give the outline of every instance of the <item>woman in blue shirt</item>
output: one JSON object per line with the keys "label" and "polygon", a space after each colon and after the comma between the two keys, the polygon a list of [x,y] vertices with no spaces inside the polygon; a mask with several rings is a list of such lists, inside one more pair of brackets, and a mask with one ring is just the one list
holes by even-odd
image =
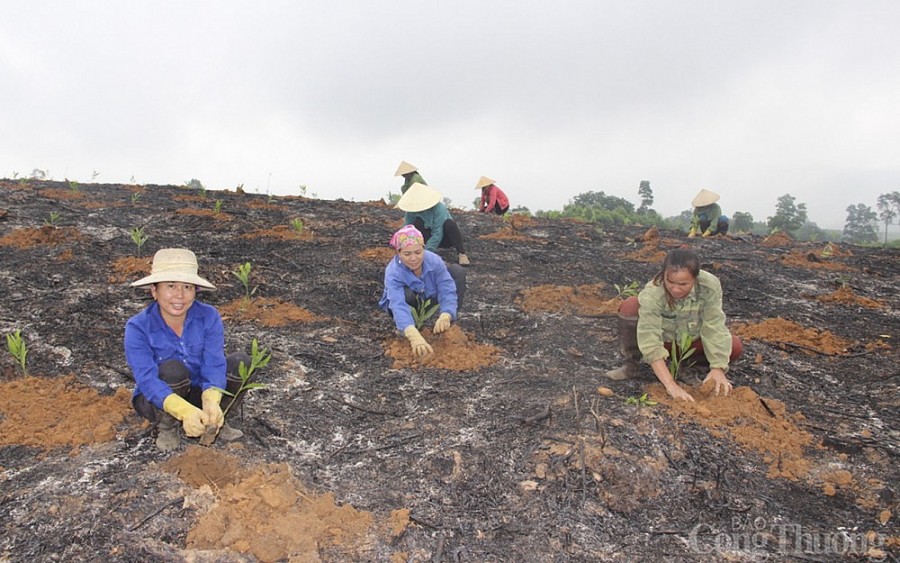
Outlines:
{"label": "woman in blue shirt", "polygon": [[411,308],[426,300],[439,305],[439,315],[432,332],[439,334],[448,329],[452,320],[456,320],[466,289],[465,270],[457,264],[446,264],[437,254],[425,248],[425,240],[421,232],[412,225],[406,225],[392,236],[390,244],[398,252],[385,269],[383,294],[378,306],[392,315],[396,326],[408,339],[414,353],[421,358],[434,351],[416,328]]}
{"label": "woman in blue shirt", "polygon": [[178,425],[180,420],[187,436],[196,437],[203,434],[207,425],[216,425],[219,429],[218,436],[227,441],[239,438],[243,433],[225,424],[219,388],[235,394],[242,384],[237,370],[241,361],[250,366],[250,357],[241,351],[225,358],[223,322],[216,308],[195,300],[198,288],[214,290],[215,286],[197,275],[198,266],[195,254],[188,249],[162,249],[155,254],[150,275],[132,283],[132,287],[149,287],[154,302],[127,321],[124,338],[125,354],[136,383],[132,404],[138,413],[156,425],[158,432],[156,444],[160,451],[167,452],[178,448],[181,440]]}

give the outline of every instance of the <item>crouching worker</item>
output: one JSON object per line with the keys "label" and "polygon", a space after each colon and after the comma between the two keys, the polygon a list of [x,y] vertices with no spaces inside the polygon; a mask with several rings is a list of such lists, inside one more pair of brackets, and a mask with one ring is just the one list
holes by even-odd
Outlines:
{"label": "crouching worker", "polygon": [[447,264],[435,253],[425,249],[425,240],[421,232],[412,225],[407,225],[396,231],[389,242],[397,252],[386,267],[384,277],[384,290],[378,306],[391,315],[397,328],[409,341],[415,355],[421,358],[433,353],[433,349],[424,338],[416,327],[412,310],[428,300],[431,306],[438,305],[438,316],[433,328],[435,335],[446,331],[457,317],[466,289],[466,270],[457,264]]}
{"label": "crouching worker", "polygon": [[424,237],[426,249],[434,252],[439,248],[447,248],[454,247],[458,254],[458,263],[463,266],[468,266],[470,262],[465,252],[462,235],[458,226],[441,200],[441,194],[436,190],[420,183],[415,183],[409,189],[397,202],[396,207],[404,211],[404,223],[415,226]]}
{"label": "crouching worker", "polygon": [[625,363],[622,367],[605,373],[606,377],[616,380],[636,377],[641,358],[650,365],[657,378],[673,398],[692,401],[693,397],[676,383],[667,365],[667,360],[672,352],[672,343],[680,341],[683,334],[689,334],[695,352],[689,360],[701,365],[708,365],[710,371],[704,381],[715,381],[715,393],[729,395],[733,386],[726,376],[730,364],[742,354],[742,342],[725,327],[725,314],[722,308],[722,292],[720,281],[711,273],[700,269],[699,258],[691,249],[676,249],[668,253],[659,272],[641,291],[637,297],[631,297],[623,301],[619,309],[619,347]]}
{"label": "crouching worker", "polygon": [[729,218],[722,214],[721,208],[716,202],[720,199],[719,195],[711,191],[702,188],[691,203],[694,208],[691,228],[687,237],[692,238],[699,233],[704,237],[719,234],[723,235],[727,234],[729,227]]}
{"label": "crouching worker", "polygon": [[495,184],[493,180],[483,175],[476,184],[476,189],[481,191],[481,195],[479,211],[497,214],[503,216],[509,209],[509,200],[506,194]]}
{"label": "crouching worker", "polygon": [[243,432],[225,424],[221,402],[223,389],[233,394],[226,399],[238,403],[242,397],[233,398],[242,385],[237,368],[242,361],[249,367],[251,359],[246,353],[238,352],[225,357],[223,323],[217,308],[195,300],[198,289],[215,290],[210,282],[198,276],[198,264],[195,254],[190,249],[160,249],[154,256],[150,275],[132,283],[131,287],[149,287],[153,302],[147,308],[130,318],[126,324],[124,342],[126,358],[136,383],[132,404],[138,413],[155,425],[157,432],[156,446],[161,452],[177,450],[181,441],[179,421],[187,437],[200,437],[208,424],[219,426],[218,437],[226,441],[240,438]]}

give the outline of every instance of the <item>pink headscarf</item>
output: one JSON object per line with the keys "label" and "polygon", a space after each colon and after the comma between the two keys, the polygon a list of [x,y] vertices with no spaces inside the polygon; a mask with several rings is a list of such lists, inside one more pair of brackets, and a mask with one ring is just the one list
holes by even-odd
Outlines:
{"label": "pink headscarf", "polygon": [[413,225],[410,224],[403,227],[393,234],[390,241],[390,246],[398,250],[404,247],[420,244],[424,245],[424,238],[421,232]]}

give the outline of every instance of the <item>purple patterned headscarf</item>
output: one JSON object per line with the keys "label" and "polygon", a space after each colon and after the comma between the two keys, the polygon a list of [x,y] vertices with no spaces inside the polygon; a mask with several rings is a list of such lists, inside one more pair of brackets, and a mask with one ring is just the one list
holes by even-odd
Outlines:
{"label": "purple patterned headscarf", "polygon": [[420,244],[424,245],[424,238],[421,232],[413,225],[410,224],[403,227],[393,234],[390,241],[390,246],[398,250],[404,247]]}

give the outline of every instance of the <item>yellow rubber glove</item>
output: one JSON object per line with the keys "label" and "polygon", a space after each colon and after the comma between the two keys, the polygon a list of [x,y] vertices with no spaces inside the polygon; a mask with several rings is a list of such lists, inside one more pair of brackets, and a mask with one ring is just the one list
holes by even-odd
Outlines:
{"label": "yellow rubber glove", "polygon": [[712,234],[710,229],[707,229],[702,235],[702,237],[707,237],[711,235]]}
{"label": "yellow rubber glove", "polygon": [[182,422],[183,427],[187,436],[193,437],[197,437],[203,434],[205,427],[204,419],[206,418],[204,412],[173,392],[165,398],[163,405],[164,411]]}
{"label": "yellow rubber glove", "polygon": [[697,232],[697,228],[694,226],[692,226],[687,236],[689,237],[687,238],[692,238],[696,236]]}
{"label": "yellow rubber glove", "polygon": [[421,335],[415,326],[411,325],[404,330],[404,335],[409,341],[415,355],[421,358],[433,353],[433,349]]}
{"label": "yellow rubber glove", "polygon": [[445,331],[450,327],[451,323],[451,315],[445,312],[440,314],[434,326],[433,331],[435,334],[439,334]]}
{"label": "yellow rubber glove", "polygon": [[202,405],[202,409],[207,417],[207,424],[218,426],[220,429],[224,424],[224,415],[220,405],[222,394],[216,389],[209,388],[201,393]]}

